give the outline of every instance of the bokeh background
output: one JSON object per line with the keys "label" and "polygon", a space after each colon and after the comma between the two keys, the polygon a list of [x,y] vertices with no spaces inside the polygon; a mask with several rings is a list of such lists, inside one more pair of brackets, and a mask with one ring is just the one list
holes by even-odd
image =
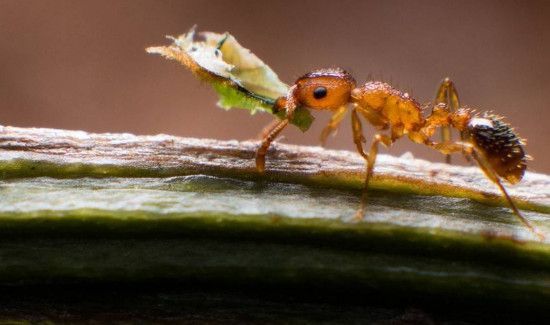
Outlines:
{"label": "bokeh background", "polygon": [[[271,118],[268,114],[251,116],[242,110],[223,111],[215,106],[216,97],[210,88],[194,79],[190,73],[175,63],[144,53],[145,46],[167,44],[164,35],[179,35],[196,23],[200,30],[229,31],[274,69],[284,81],[291,83],[302,74],[315,68],[340,66],[351,71],[361,83],[370,75],[410,92],[421,103],[432,101],[439,80],[448,75],[456,82],[464,105],[484,110],[493,110],[505,116],[528,141],[528,152],[536,159],[530,163],[531,170],[550,173],[550,1],[275,1],[175,1],[101,0],[85,1],[63,0],[0,0],[0,124],[6,125],[79,129],[97,132],[129,132],[141,134],[164,133],[185,136],[225,139],[252,139]],[[329,115],[319,114],[314,126],[305,134],[292,127],[284,132],[284,142],[314,145]],[[396,156],[410,150],[417,156],[442,162],[441,155],[403,139],[389,151]],[[349,121],[344,122],[338,136],[330,140],[329,148],[353,150]],[[373,130],[367,128],[367,138]]]}

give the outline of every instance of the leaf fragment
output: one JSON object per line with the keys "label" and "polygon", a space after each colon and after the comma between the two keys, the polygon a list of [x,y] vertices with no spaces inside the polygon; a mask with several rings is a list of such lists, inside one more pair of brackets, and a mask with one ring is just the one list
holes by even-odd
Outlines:
{"label": "leaf fragment", "polygon": [[[167,46],[150,47],[145,50],[149,53],[161,55],[168,59],[177,61],[189,69],[195,76],[211,85],[218,94],[219,98],[218,106],[225,109],[236,108],[247,109],[253,114],[259,110],[265,112],[272,113],[272,108],[277,98],[286,95],[289,86],[280,81],[276,73],[260,59],[249,50],[241,46],[233,36],[228,33],[221,34],[210,32],[196,33],[194,27],[187,33],[176,37],[166,36],[174,42]],[[301,108],[291,122],[303,131],[307,130],[314,119],[308,110]],[[278,118],[283,118],[285,114],[277,114]]]}

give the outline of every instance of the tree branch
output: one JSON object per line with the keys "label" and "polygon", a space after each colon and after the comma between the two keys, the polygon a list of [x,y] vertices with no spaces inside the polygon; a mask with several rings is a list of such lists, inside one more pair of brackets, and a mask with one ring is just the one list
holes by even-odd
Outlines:
{"label": "tree branch", "polygon": [[[206,139],[184,138],[165,135],[147,136],[138,136],[130,134],[96,134],[79,131],[34,128],[0,127],[0,165],[3,178],[42,176],[62,177],[153,176],[171,176],[197,174],[224,176],[245,179],[259,179],[254,164],[254,156],[258,143],[250,141],[222,141]],[[486,203],[503,203],[494,185],[486,179],[477,167],[463,167],[429,162],[409,157],[394,157],[380,154],[371,188],[428,195],[440,195],[469,198]],[[340,188],[360,189],[363,183],[364,171],[364,162],[357,154],[345,151],[326,150],[319,147],[306,147],[276,143],[268,154],[266,179]],[[546,212],[550,211],[550,176],[528,172],[521,183],[508,189],[522,208]]]}
{"label": "tree branch", "polygon": [[[254,154],[258,143],[122,134],[94,134],[78,131],[0,127],[0,237],[4,241],[0,248],[0,284],[73,283],[110,283],[120,281],[133,284],[161,279],[218,284],[222,287],[267,283],[280,287],[321,285],[323,292],[328,284],[340,292],[360,291],[369,296],[394,298],[399,294],[413,297],[443,297],[477,305],[491,303],[499,310],[513,301],[530,309],[548,310],[549,242],[532,241],[534,236],[513,218],[509,210],[475,204],[466,199],[401,195],[405,192],[469,197],[494,203],[493,185],[476,169],[437,164],[405,157],[380,156],[373,187],[398,193],[374,190],[369,199],[368,215],[362,223],[349,221],[359,204],[359,195],[331,188],[361,189],[365,164],[356,153],[278,144],[269,152],[266,178],[273,181],[262,182],[254,167]],[[511,192],[523,199],[523,206],[548,211],[549,176],[528,173],[524,182]],[[527,215],[546,233],[550,232],[548,214],[527,211]],[[302,183],[315,186],[306,186],[287,183]]]}

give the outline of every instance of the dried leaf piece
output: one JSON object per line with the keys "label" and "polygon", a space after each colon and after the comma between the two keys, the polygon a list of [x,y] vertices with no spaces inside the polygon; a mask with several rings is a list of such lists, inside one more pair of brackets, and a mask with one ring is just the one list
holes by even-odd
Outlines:
{"label": "dried leaf piece", "polygon": [[[286,94],[289,86],[280,81],[274,71],[249,50],[241,46],[233,36],[228,33],[221,34],[210,32],[202,32],[197,35],[193,27],[189,32],[176,38],[167,36],[174,41],[170,46],[150,47],[145,50],[149,53],[160,54],[169,59],[176,60],[188,68],[199,78],[209,83],[215,89],[219,96],[218,106],[226,109],[235,108],[247,109],[254,113],[258,110],[272,113],[272,106],[277,98]],[[295,116],[292,123],[304,131],[308,129],[314,119],[307,109],[300,109]],[[277,114],[280,119],[283,115]]]}

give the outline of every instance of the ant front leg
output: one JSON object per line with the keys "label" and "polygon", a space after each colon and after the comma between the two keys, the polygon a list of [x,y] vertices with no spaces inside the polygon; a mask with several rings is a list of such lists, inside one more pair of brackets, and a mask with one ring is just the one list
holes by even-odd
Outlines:
{"label": "ant front leg", "polygon": [[286,113],[286,117],[279,121],[276,120],[263,129],[262,134],[263,138],[261,144],[256,153],[256,168],[262,175],[265,171],[265,157],[269,148],[271,144],[274,140],[284,128],[288,125],[290,121],[293,117],[294,112],[297,107],[297,103],[295,98],[296,86],[294,86],[289,89],[289,92],[286,98],[281,97],[281,101],[283,101]]}
{"label": "ant front leg", "polygon": [[276,118],[273,120],[263,128],[261,132],[257,135],[256,139],[262,140],[268,136],[281,120],[277,118]]}
{"label": "ant front leg", "polygon": [[323,130],[320,137],[320,141],[322,146],[324,147],[327,139],[330,134],[336,131],[340,123],[344,117],[347,110],[347,106],[341,106],[334,112],[328,124]]}
{"label": "ant front leg", "polygon": [[[446,109],[451,113],[456,112],[459,108],[459,101],[458,94],[455,87],[453,82],[448,78],[444,78],[441,82],[436,94],[434,106],[434,110],[441,104],[445,105]],[[443,143],[451,142],[452,139],[450,126],[446,125],[441,127],[441,138]],[[445,163],[451,163],[451,157],[449,154],[445,154]],[[461,135],[461,139],[463,138]]]}
{"label": "ant front leg", "polygon": [[265,173],[265,157],[269,147],[273,141],[282,130],[287,126],[289,122],[289,118],[288,117],[284,119],[273,125],[263,138],[261,145],[258,149],[256,155],[256,167],[259,173]]}

